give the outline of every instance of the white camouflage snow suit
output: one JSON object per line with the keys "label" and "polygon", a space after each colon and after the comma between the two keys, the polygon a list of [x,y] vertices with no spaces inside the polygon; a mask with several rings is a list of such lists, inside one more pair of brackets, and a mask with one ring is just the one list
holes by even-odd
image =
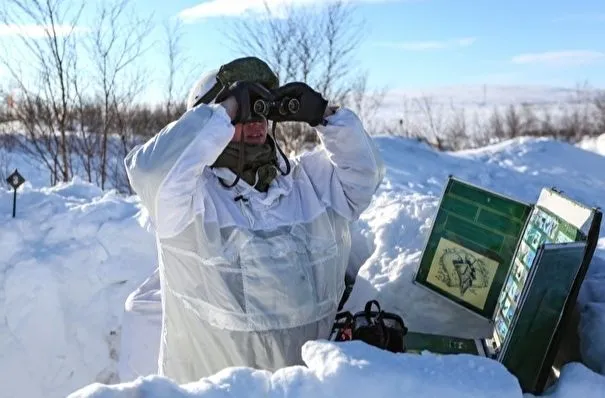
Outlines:
{"label": "white camouflage snow suit", "polygon": [[[382,159],[358,118],[352,111],[342,108],[327,119],[329,125],[316,127],[322,142],[320,149],[291,160],[292,170],[287,176],[278,175],[266,193],[255,190],[242,179],[231,190],[221,185],[218,175],[229,184],[236,177],[228,168],[209,168],[233,137],[234,128],[224,108],[217,104],[202,104],[188,111],[144,144],[135,147],[124,160],[131,185],[149,211],[156,230],[163,312],[159,365],[159,374],[181,383],[195,381],[231,366],[243,366],[271,370],[302,363],[301,348],[305,341],[328,337],[344,286],[344,276],[351,245],[349,226],[369,204],[384,175]],[[239,194],[244,200],[234,200]]]}

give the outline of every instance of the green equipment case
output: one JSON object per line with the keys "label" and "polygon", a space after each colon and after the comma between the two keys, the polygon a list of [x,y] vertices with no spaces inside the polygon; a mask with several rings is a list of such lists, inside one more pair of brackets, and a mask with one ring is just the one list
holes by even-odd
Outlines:
{"label": "green equipment case", "polygon": [[535,204],[525,203],[450,176],[445,188],[414,279],[415,283],[490,322],[493,329],[493,337],[484,339],[468,339],[411,332],[405,337],[409,352],[429,351],[446,354],[465,353],[490,357],[499,361],[517,377],[523,390],[535,394],[543,393],[559,345],[563,328],[570,320],[580,287],[592,258],[598,240],[602,214],[598,208],[592,208],[573,200],[554,188],[543,188]]}

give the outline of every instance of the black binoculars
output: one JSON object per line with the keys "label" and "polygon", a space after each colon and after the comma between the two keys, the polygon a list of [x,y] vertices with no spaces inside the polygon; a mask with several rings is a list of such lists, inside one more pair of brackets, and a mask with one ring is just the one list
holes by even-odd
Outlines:
{"label": "black binoculars", "polygon": [[267,117],[269,114],[273,114],[277,113],[282,116],[291,115],[295,114],[299,111],[300,107],[300,103],[298,99],[285,97],[283,99],[274,101],[269,101],[262,99],[258,99],[254,102],[253,107],[253,111],[257,114]]}

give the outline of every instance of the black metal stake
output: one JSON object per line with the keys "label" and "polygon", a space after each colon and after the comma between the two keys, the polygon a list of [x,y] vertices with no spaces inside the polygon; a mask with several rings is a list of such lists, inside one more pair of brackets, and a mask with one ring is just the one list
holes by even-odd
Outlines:
{"label": "black metal stake", "polygon": [[14,191],[13,200],[13,212],[12,217],[15,218],[16,214],[16,207],[17,191],[15,187],[13,190]]}

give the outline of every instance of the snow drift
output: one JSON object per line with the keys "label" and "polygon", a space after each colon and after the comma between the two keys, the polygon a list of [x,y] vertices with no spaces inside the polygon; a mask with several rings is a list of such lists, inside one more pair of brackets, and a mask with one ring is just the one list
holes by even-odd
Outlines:
{"label": "snow drift", "polygon": [[109,383],[117,381],[116,361],[119,354],[121,316],[125,298],[153,269],[155,258],[153,236],[147,231],[135,198],[122,198],[111,191],[105,192],[78,179],[52,188],[33,189],[26,183],[19,191],[17,201],[17,217],[12,219],[12,195],[3,189],[0,193],[0,211],[3,226],[0,231],[0,375],[3,397],[61,397],[92,380]]}
{"label": "snow drift", "polygon": [[589,151],[595,152],[604,156],[605,156],[605,133],[597,137],[590,137],[583,140],[578,144],[579,147]]}
{"label": "snow drift", "polygon": [[135,397],[138,392],[145,391],[146,397],[208,397],[212,398],[225,397],[276,398],[281,397],[296,398],[310,397],[319,398],[388,396],[415,397],[420,396],[473,398],[499,396],[504,397],[521,397],[522,393],[516,379],[501,365],[495,361],[469,355],[441,356],[432,354],[418,355],[394,355],[357,341],[338,344],[321,341],[305,343],[302,352],[307,367],[298,366],[281,369],[273,373],[245,368],[230,368],[196,383],[182,386],[178,388],[163,378],[150,377],[116,387],[90,386],[74,394],[69,398],[84,397]]}
{"label": "snow drift", "polygon": [[[19,191],[16,219],[12,219],[12,191],[0,190],[0,304],[0,371],[2,375],[2,397],[63,397],[73,392],[73,397],[203,397],[360,396],[392,394],[406,396],[522,396],[515,378],[497,362],[479,357],[391,354],[357,342],[337,344],[322,341],[310,342],[303,348],[307,367],[291,367],[272,373],[240,368],[228,369],[197,383],[179,386],[155,375],[135,380],[127,375],[119,381],[118,361],[131,347],[119,345],[133,340],[121,334],[126,297],[151,276],[157,264],[154,238],[145,212],[134,197],[124,197],[77,180],[53,188],[37,187],[26,183]],[[380,136],[376,140],[387,164],[387,175],[374,200],[357,224],[358,242],[370,250],[346,309],[358,310],[370,298],[377,298],[386,310],[401,313],[411,330],[476,337],[486,332],[473,316],[410,283],[418,260],[448,174],[530,203],[534,202],[543,186],[554,186],[585,204],[605,206],[605,157],[554,140],[521,138],[477,150],[443,154],[415,141]],[[582,316],[580,330],[584,363],[564,366],[559,383],[551,393],[555,397],[597,397],[605,395],[605,365],[605,261],[594,260],[579,299]],[[605,227],[596,256],[605,257]],[[136,336],[157,333],[157,322],[149,322],[149,329]]]}

